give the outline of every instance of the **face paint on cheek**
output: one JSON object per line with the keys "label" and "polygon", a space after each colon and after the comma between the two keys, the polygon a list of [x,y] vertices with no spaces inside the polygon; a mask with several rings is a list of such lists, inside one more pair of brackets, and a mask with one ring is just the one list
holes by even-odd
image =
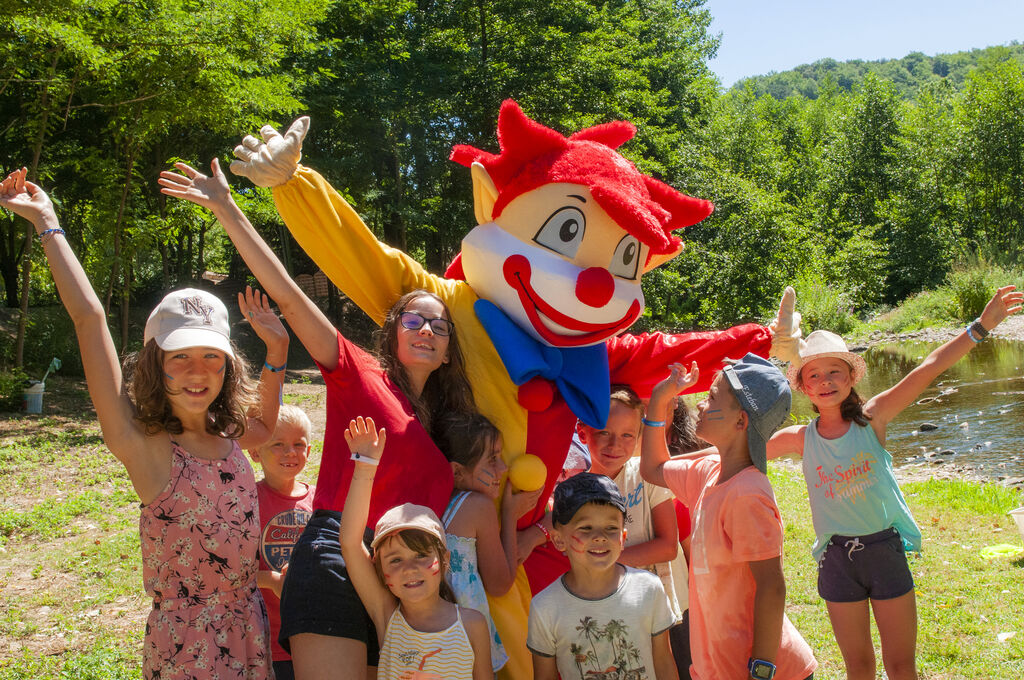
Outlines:
{"label": "face paint on cheek", "polygon": [[722,409],[713,409],[705,412],[705,420],[723,420],[724,416],[722,413]]}
{"label": "face paint on cheek", "polygon": [[175,378],[171,375],[165,372],[164,374],[166,379],[173,381]]}
{"label": "face paint on cheek", "polygon": [[575,536],[571,536],[571,548],[574,552],[581,553],[585,552],[583,541],[579,537]]}
{"label": "face paint on cheek", "polygon": [[428,569],[432,575],[438,575],[440,572],[440,566],[439,561],[436,557],[433,562],[429,565]]}
{"label": "face paint on cheek", "polygon": [[226,367],[226,363],[221,366],[221,368],[216,372],[219,374],[224,372]]}

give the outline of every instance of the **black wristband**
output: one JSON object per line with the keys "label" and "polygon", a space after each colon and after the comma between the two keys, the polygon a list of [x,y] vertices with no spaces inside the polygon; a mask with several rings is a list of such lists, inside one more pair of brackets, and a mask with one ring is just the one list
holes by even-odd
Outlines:
{"label": "black wristband", "polygon": [[989,335],[989,331],[985,329],[981,323],[980,318],[974,320],[970,325],[971,331],[980,339],[984,339]]}

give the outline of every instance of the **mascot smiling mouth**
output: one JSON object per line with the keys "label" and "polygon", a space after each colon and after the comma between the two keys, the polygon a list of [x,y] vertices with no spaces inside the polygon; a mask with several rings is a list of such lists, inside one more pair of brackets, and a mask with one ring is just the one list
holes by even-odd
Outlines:
{"label": "mascot smiling mouth", "polygon": [[[530,282],[532,272],[529,260],[525,256],[516,254],[507,258],[503,266],[504,279],[518,294],[520,302],[533,327],[548,342],[555,346],[569,347],[589,345],[611,337],[632,325],[642,312],[642,306],[639,300],[634,299],[625,315],[615,322],[604,324],[586,323],[559,311],[547,303],[533,288]],[[580,335],[562,335],[551,330],[540,320],[541,313],[553,322],[571,331],[579,331]]]}

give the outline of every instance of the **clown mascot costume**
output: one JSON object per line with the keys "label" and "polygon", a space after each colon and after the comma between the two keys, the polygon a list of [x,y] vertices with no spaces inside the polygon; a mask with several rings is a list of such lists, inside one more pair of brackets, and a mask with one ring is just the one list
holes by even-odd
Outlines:
{"label": "clown mascot costume", "polygon": [[[466,366],[478,409],[502,430],[506,462],[525,452],[539,456],[547,470],[543,493],[534,512],[521,518],[520,528],[539,521],[563,464],[577,420],[602,429],[609,413],[609,382],[627,382],[645,399],[672,362],[697,362],[702,380],[693,391],[706,390],[723,359],[741,357],[748,352],[788,359],[794,355],[800,332],[791,289],[784,295],[778,319],[769,327],[747,324],[723,331],[680,334],[623,335],[644,311],[641,275],[679,254],[683,243],[671,231],[700,222],[714,210],[710,202],[689,197],[644,174],[614,150],[634,136],[634,125],[620,121],[591,127],[567,137],[528,118],[513,100],[503,103],[498,120],[499,154],[457,145],[450,159],[471,168],[476,222],[444,277],[429,274],[413,258],[378,241],[356,213],[318,173],[297,163],[309,118],[299,119],[283,137],[268,126],[262,130],[263,142],[248,136],[236,150],[231,170],[272,189],[277,208],[297,241],[338,287],[379,324],[390,307],[404,293],[421,287],[438,295],[446,302],[463,344]],[[565,570],[566,563],[549,545],[531,554],[509,594],[491,600],[491,613],[510,658],[500,676],[517,680],[533,676],[525,640],[530,597]],[[414,484],[424,471],[409,470],[409,484]]]}

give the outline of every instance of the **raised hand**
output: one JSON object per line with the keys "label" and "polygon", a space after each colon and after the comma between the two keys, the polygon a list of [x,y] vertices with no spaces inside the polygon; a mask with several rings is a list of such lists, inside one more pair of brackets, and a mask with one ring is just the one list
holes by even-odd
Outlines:
{"label": "raised hand", "polygon": [[386,432],[383,427],[378,431],[372,418],[361,416],[352,420],[344,433],[345,438],[354,459],[358,465],[369,465],[374,466],[378,464],[386,442]]}
{"label": "raised hand", "polygon": [[249,322],[254,331],[267,347],[269,352],[281,349],[286,356],[289,339],[288,333],[278,315],[271,309],[269,298],[258,290],[254,291],[251,286],[246,286],[245,291],[238,294],[238,304],[243,317]]}
{"label": "raised hand", "polygon": [[174,163],[181,174],[169,171],[161,171],[158,182],[162,194],[190,201],[212,211],[219,207],[230,205],[233,199],[225,176],[219,167],[219,161],[215,158],[211,163],[212,176],[206,176],[185,163]]}
{"label": "raised hand", "polygon": [[14,213],[32,222],[38,234],[48,228],[55,228],[59,226],[51,201],[43,189],[34,183],[27,181],[27,169],[23,167],[10,173],[0,184],[0,205]]}
{"label": "raised hand", "polygon": [[238,160],[231,162],[230,169],[232,173],[249,178],[256,186],[275,187],[286,183],[294,173],[301,158],[301,149],[304,138],[309,128],[310,120],[308,116],[303,116],[294,121],[285,134],[281,135],[275,128],[269,125],[262,127],[260,133],[263,142],[248,134],[239,145],[235,147],[234,154]]}
{"label": "raised hand", "polygon": [[699,370],[695,360],[691,365],[689,371],[681,364],[677,363],[670,364],[670,375],[660,382],[653,388],[649,404],[649,410],[659,413],[654,409],[655,405],[662,405],[670,401],[687,389],[697,383],[699,378]]}
{"label": "raised hand", "polygon": [[979,319],[986,330],[992,330],[1008,316],[1021,310],[1024,303],[1024,292],[1018,292],[1013,284],[998,289],[994,296],[987,304]]}
{"label": "raised hand", "polygon": [[776,357],[783,361],[792,362],[799,362],[799,351],[802,340],[802,332],[800,328],[801,317],[800,313],[795,311],[796,296],[793,287],[787,286],[780,301],[779,310],[776,317],[768,327],[772,335],[772,343],[770,351],[770,356]]}

